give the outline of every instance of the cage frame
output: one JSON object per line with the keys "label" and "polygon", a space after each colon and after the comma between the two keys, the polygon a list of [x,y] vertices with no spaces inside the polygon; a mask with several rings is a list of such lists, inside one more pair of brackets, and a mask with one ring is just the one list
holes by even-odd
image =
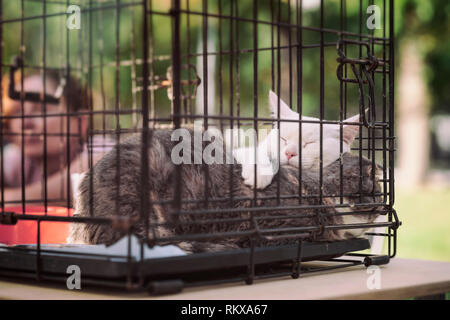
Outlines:
{"label": "cage frame", "polygon": [[[329,257],[325,260],[338,264],[330,266],[302,270],[302,262],[309,260],[304,257],[305,246],[315,245],[303,240],[302,234],[296,234],[299,243],[290,249],[290,258],[291,264],[288,271],[257,275],[256,270],[259,264],[256,254],[261,248],[257,248],[257,241],[251,241],[251,247],[245,250],[247,256],[246,273],[226,279],[215,279],[207,283],[220,283],[226,281],[244,281],[248,284],[253,283],[256,279],[281,276],[290,276],[297,279],[302,273],[313,272],[364,264],[366,266],[384,264],[388,263],[390,258],[395,257],[397,250],[397,229],[401,224],[394,208],[394,143],[395,139],[394,130],[394,73],[395,69],[394,34],[394,0],[383,0],[384,15],[386,19],[386,2],[389,2],[389,35],[386,37],[386,22],[384,18],[384,36],[376,38],[373,34],[363,34],[361,30],[362,12],[362,1],[360,1],[360,9],[359,13],[360,23],[360,33],[355,33],[344,31],[344,25],[345,19],[344,14],[345,0],[340,1],[341,10],[340,15],[341,30],[328,29],[324,27],[324,0],[320,0],[320,28],[302,26],[302,0],[296,2],[297,13],[295,22],[290,21],[291,13],[287,23],[281,21],[281,0],[277,1],[278,9],[278,17],[276,21],[272,10],[272,21],[263,21],[258,19],[258,0],[251,1],[253,6],[252,11],[252,18],[239,17],[237,13],[237,4],[233,7],[233,0],[231,4],[231,11],[229,16],[221,11],[222,1],[219,1],[219,14],[208,12],[208,1],[202,0],[202,11],[189,10],[189,0],[186,1],[187,7],[182,9],[182,0],[172,0],[170,9],[166,12],[154,10],[152,6],[152,1],[145,0],[122,3],[117,0],[112,4],[108,3],[95,6],[90,0],[88,7],[80,9],[82,13],[87,13],[91,24],[92,18],[91,12],[112,9],[116,10],[116,24],[120,21],[119,9],[131,6],[142,6],[143,16],[142,59],[141,64],[142,70],[142,109],[132,109],[126,112],[140,112],[142,116],[142,126],[136,130],[143,136],[141,151],[142,155],[141,176],[141,217],[148,222],[148,214],[151,204],[147,196],[149,190],[147,177],[148,173],[148,166],[145,160],[148,156],[149,135],[152,129],[149,123],[158,120],[171,122],[174,129],[180,128],[189,120],[199,118],[204,120],[204,129],[208,129],[208,120],[230,120],[232,129],[235,121],[238,127],[241,120],[253,122],[254,129],[258,130],[258,123],[262,121],[270,121],[280,123],[280,116],[275,120],[267,118],[258,117],[258,52],[265,49],[258,47],[258,24],[267,24],[272,26],[272,45],[269,49],[272,53],[272,65],[278,64],[276,76],[272,67],[272,79],[278,78],[272,85],[278,95],[278,110],[280,105],[281,81],[280,61],[281,57],[280,52],[282,48],[280,41],[280,31],[281,27],[303,31],[308,30],[316,32],[320,35],[320,41],[318,45],[320,52],[320,118],[321,148],[320,159],[322,163],[323,151],[322,140],[323,125],[330,123],[340,125],[340,133],[342,137],[343,120],[346,114],[344,98],[348,85],[353,83],[358,85],[360,94],[359,108],[364,120],[358,125],[367,127],[369,136],[366,138],[373,144],[364,149],[362,145],[364,138],[360,129],[358,150],[361,162],[363,152],[367,150],[368,154],[372,153],[371,160],[375,168],[375,152],[378,151],[375,146],[376,137],[375,132],[376,128],[382,127],[383,135],[381,139],[383,143],[383,192],[385,212],[389,220],[384,223],[372,223],[370,227],[388,227],[387,233],[366,233],[366,235],[388,237],[388,255],[380,255],[351,253],[345,254],[356,259],[348,258]],[[208,62],[207,56],[214,53],[220,57],[224,54],[230,54],[231,61],[243,51],[253,53],[253,79],[256,84],[253,89],[253,117],[241,117],[238,110],[237,115],[233,114],[233,98],[235,94],[233,82],[230,86],[230,115],[209,115],[207,107],[208,103],[208,81],[198,81],[193,84],[203,86],[203,93],[204,113],[200,115],[183,114],[183,104],[190,99],[185,99],[186,95],[183,91],[183,85],[191,85],[191,77],[187,81],[182,78],[181,71],[184,65],[182,60],[187,58],[189,66],[190,58],[200,55],[203,59],[204,69],[200,79],[207,79]],[[30,203],[26,200],[24,187],[22,189],[22,200],[20,204],[22,208],[22,215],[7,210],[5,201],[1,201],[0,223],[4,225],[13,225],[20,221],[35,221],[37,225],[37,231],[36,248],[29,247],[3,248],[7,253],[0,254],[0,274],[8,276],[33,278],[39,281],[50,280],[65,281],[65,277],[61,274],[57,275],[51,269],[46,269],[47,263],[44,263],[51,252],[46,252],[45,245],[41,244],[40,237],[40,223],[48,221],[108,224],[114,224],[113,219],[95,218],[58,217],[47,215],[42,216],[26,214],[26,205]],[[103,285],[124,288],[131,290],[138,290],[147,289],[154,294],[179,292],[184,287],[192,285],[205,284],[207,281],[189,282],[171,278],[156,280],[149,280],[148,275],[144,271],[145,260],[135,261],[131,258],[131,252],[126,257],[122,257],[124,267],[120,276],[112,280],[98,279],[94,278],[90,280],[93,285]],[[154,74],[153,64],[156,60],[152,52],[152,15],[161,15],[169,17],[172,25],[171,54],[170,58],[172,70],[171,79],[156,78]],[[338,67],[336,75],[340,83],[340,121],[324,121],[324,92],[325,88],[324,77],[324,47],[336,45],[338,53]],[[187,54],[183,54],[181,43],[181,19],[191,15],[198,15],[202,17],[202,42],[203,46],[201,54],[193,54],[188,50]],[[222,51],[222,41],[218,52],[209,52],[207,48],[208,18],[225,19],[229,19],[231,28],[230,50],[228,52]],[[119,75],[121,63],[119,49],[119,27],[115,29],[116,44],[116,55],[115,65],[116,77],[115,84],[117,92],[115,99],[115,110],[108,111],[104,110],[98,112],[93,109],[93,102],[90,101],[89,110],[85,114],[89,116],[89,121],[93,128],[93,115],[97,113],[105,114],[109,113],[117,118],[117,124],[115,132],[117,144],[120,140],[120,134],[124,132],[120,127],[120,104]],[[156,119],[155,114],[153,96],[155,88],[171,87],[173,97],[172,104],[173,112],[171,118],[164,118]],[[21,17],[16,19],[4,19],[0,10],[0,43],[3,43],[3,24],[11,22],[20,22],[22,31],[20,57],[24,61],[24,45],[23,24],[25,20],[34,19],[42,19],[45,33],[46,19],[50,16],[46,12],[46,1],[42,1],[43,11],[41,16],[24,17],[24,2],[37,0],[21,0],[22,8]],[[387,98],[383,98],[383,121],[376,123],[376,109],[373,89],[374,85],[373,81],[374,73],[383,73],[383,93],[389,92]],[[251,23],[253,28],[253,49],[239,49],[239,41],[233,38],[233,30],[238,35],[239,22]],[[22,255],[27,251],[27,263],[36,262],[33,271],[21,272],[11,267],[11,255]],[[291,32],[289,32],[289,66],[290,75],[289,92],[293,91],[291,59],[292,59],[292,47],[302,48],[309,46],[302,43],[302,32],[297,32],[297,44],[292,44]],[[89,28],[89,52],[87,81],[92,87],[92,69],[99,66],[95,66],[92,57],[92,28]],[[360,58],[347,58],[341,47],[348,43],[359,44]],[[183,214],[181,207],[182,199],[181,184],[175,184],[175,193],[176,197],[172,203],[176,214]],[[46,45],[44,40],[43,49],[42,66],[18,65],[23,76],[25,67],[41,69],[43,73],[43,79],[46,79]],[[47,188],[46,155],[44,142],[44,207],[48,206]],[[364,95],[364,87],[366,83],[369,87],[369,119],[365,118]],[[339,40],[335,43],[326,43],[323,36],[327,33],[338,34]],[[372,55],[375,44],[383,46],[383,58],[377,58]],[[302,79],[302,59],[300,54],[296,70],[298,79]],[[1,67],[0,65],[0,73],[3,73],[3,68],[13,68],[12,64],[3,64],[3,47],[0,52]],[[208,259],[215,256],[209,253],[203,256],[189,257],[184,260]],[[23,120],[27,117],[23,112],[23,106],[25,99],[25,95],[21,94],[19,99],[22,107],[22,113],[19,117]],[[251,222],[256,221],[251,213],[260,210],[270,210],[270,208],[260,208],[249,209]],[[302,110],[301,95],[297,95],[297,104],[301,118]],[[71,186],[67,185],[67,207],[71,207],[70,190]],[[43,117],[47,117],[46,110],[47,99],[43,99],[42,103]],[[129,221],[124,224],[128,229],[128,241],[131,242],[131,225]],[[79,116],[79,114],[68,111],[62,115],[67,117],[67,124],[70,116]],[[22,143],[22,185],[25,185],[23,169],[24,153]],[[64,71],[69,74],[75,68],[68,63]],[[366,242],[359,241],[359,250],[368,248]],[[1,156],[1,176],[4,176],[3,150]],[[367,58],[361,58],[362,46],[367,49]],[[230,63],[230,81],[233,81],[234,66]],[[180,180],[181,170],[178,165],[176,172],[176,180]],[[349,65],[355,78],[348,78],[349,73],[346,65]],[[3,145],[5,133],[2,125],[0,139]],[[277,39],[278,43],[274,45],[274,27],[278,33]],[[320,184],[322,187],[323,166],[320,165]],[[1,178],[1,185],[2,199],[4,199],[4,191],[5,187]],[[302,198],[300,191],[299,198],[299,209],[305,208],[301,204]],[[68,163],[67,179],[70,180],[70,163]],[[355,225],[346,227],[359,228],[368,226],[368,225]],[[13,118],[9,116],[4,116],[2,111],[2,121]],[[204,169],[206,180],[208,176],[208,169],[205,164]],[[254,189],[254,198],[249,200],[256,201],[257,197],[256,189]],[[358,37],[360,40],[351,40],[344,37]],[[196,213],[213,213],[213,211],[204,210]],[[302,170],[300,165],[299,172],[299,181],[301,181]],[[340,199],[343,206],[342,185],[341,187]],[[92,154],[89,160],[90,168],[93,164]],[[67,4],[63,1],[50,2],[60,4]],[[302,85],[302,81],[297,82],[298,90]],[[46,130],[44,125],[44,141],[47,137]],[[308,123],[308,121],[298,119],[299,123]],[[274,55],[275,50],[279,50],[275,61]],[[58,15],[66,16],[68,12],[62,12]],[[208,202],[207,191],[205,187],[205,197]],[[275,5],[274,1],[270,0],[271,7]],[[236,90],[239,91],[239,83],[236,83]],[[330,252],[331,256],[336,255],[338,252]],[[302,129],[298,133],[301,141]],[[23,140],[25,135],[23,130],[21,134]],[[277,197],[280,202],[279,187]],[[325,197],[321,191],[319,198]],[[68,132],[66,141],[70,141]],[[222,101],[222,90],[219,97]],[[67,48],[71,44],[67,40]],[[151,227],[146,223],[147,230]],[[0,8],[2,8],[2,1],[0,0]],[[219,77],[222,77],[222,72],[219,72]],[[342,138],[340,147],[342,153]],[[235,63],[239,63],[238,56]],[[24,79],[21,77],[22,87]],[[342,178],[342,165],[341,167],[341,182]],[[210,268],[216,270],[217,266]],[[292,1],[288,1],[289,7]],[[252,234],[256,234],[256,228]],[[388,48],[388,55],[385,53]],[[161,239],[162,242],[168,239]],[[368,1],[373,4],[373,0]],[[142,249],[144,244],[140,244]],[[328,256],[322,252],[323,256]],[[43,91],[45,93],[45,84]],[[190,96],[190,90],[187,96]],[[58,256],[49,256],[53,258]],[[200,199],[197,201],[205,201]]]}

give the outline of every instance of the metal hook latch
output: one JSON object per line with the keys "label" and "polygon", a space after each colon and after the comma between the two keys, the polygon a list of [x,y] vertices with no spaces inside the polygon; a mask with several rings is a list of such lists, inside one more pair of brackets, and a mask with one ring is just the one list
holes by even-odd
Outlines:
{"label": "metal hook latch", "polygon": [[[352,83],[357,83],[359,88],[359,102],[360,116],[365,127],[374,129],[376,120],[375,98],[374,87],[375,85],[370,73],[375,71],[380,66],[384,65],[384,62],[378,60],[375,56],[371,55],[369,45],[367,42],[344,39],[340,39],[337,45],[338,56],[337,61],[339,63],[337,70],[337,77],[341,82]],[[344,54],[343,45],[348,43],[363,46],[366,48],[367,54],[366,58],[349,58]],[[369,112],[371,116],[371,120],[369,123],[365,115],[364,84],[368,84],[369,94],[368,96]],[[343,78],[343,66],[349,63],[355,78]],[[364,81],[361,74],[355,65],[359,65],[365,78]]]}

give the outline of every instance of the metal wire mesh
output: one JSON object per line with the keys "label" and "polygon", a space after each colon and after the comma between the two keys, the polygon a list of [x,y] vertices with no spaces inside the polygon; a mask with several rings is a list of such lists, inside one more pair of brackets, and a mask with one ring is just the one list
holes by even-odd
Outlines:
{"label": "metal wire mesh", "polygon": [[[118,0],[78,1],[80,29],[71,30],[66,23],[74,12],[67,12],[69,1],[16,0],[6,3],[0,0],[0,68],[4,98],[1,105],[1,146],[16,143],[20,151],[18,168],[20,197],[7,199],[11,190],[6,177],[11,164],[6,159],[4,147],[1,152],[1,224],[13,226],[24,221],[33,221],[36,229],[36,247],[9,246],[2,255],[1,273],[55,280],[58,276],[42,269],[46,251],[42,247],[41,225],[49,221],[106,226],[131,237],[139,220],[146,236],[141,243],[141,259],[135,260],[129,251],[125,260],[126,281],[109,281],[137,288],[148,284],[146,261],[143,257],[143,247],[185,241],[208,241],[231,238],[246,239],[246,271],[227,280],[244,279],[250,284],[254,279],[285,274],[295,277],[309,270],[300,268],[306,244],[327,230],[387,228],[387,231],[366,232],[368,236],[388,238],[387,257],[394,257],[396,252],[396,230],[400,224],[394,209],[394,50],[393,1],[321,1],[317,10],[304,9],[302,0],[234,1],[202,1],[174,0],[170,2]],[[221,198],[211,195],[210,184],[204,183],[203,198],[184,199],[183,164],[175,166],[173,199],[160,199],[151,196],[149,159],[153,134],[162,128],[191,128],[198,120],[202,130],[254,128],[257,136],[259,130],[285,123],[317,124],[320,129],[320,149],[317,193],[305,194],[301,187],[306,173],[300,164],[297,169],[298,189],[290,194],[282,194],[279,174],[273,181],[273,194],[263,194],[253,187],[251,195],[234,194],[233,187],[235,163],[223,167],[229,174],[223,186],[229,196]],[[119,145],[132,134],[140,135],[140,165],[135,169],[139,177],[139,217],[119,218],[122,179],[121,149],[116,147],[115,208],[107,217],[94,215],[95,197],[94,176],[90,175],[89,216],[73,217],[74,191],[70,183],[73,173],[91,169],[102,154]],[[343,154],[343,122],[352,114],[360,113],[359,134],[352,150],[359,158],[359,192],[349,195],[344,192],[344,163],[339,164],[338,194],[324,194],[323,138],[325,125],[339,126],[340,153]],[[264,241],[281,238],[295,243],[295,254],[287,273],[271,272],[257,275],[258,249]],[[168,224],[151,220],[156,206],[170,208],[171,217],[202,217],[184,224],[211,226],[211,233],[199,227],[194,232],[157,236],[157,228]],[[378,208],[385,221],[344,225],[327,225],[323,220],[328,216],[370,214],[345,201],[348,197],[360,198],[357,207]],[[27,150],[36,135],[42,155],[39,197],[27,189]],[[271,229],[264,226],[264,220],[304,218],[306,210],[312,210],[316,221],[313,225]],[[381,170],[380,191],[363,192],[363,158],[371,162],[371,179],[375,181],[375,167]],[[382,28],[376,31],[366,29],[365,7],[375,4],[381,8]],[[54,170],[48,170],[54,158],[47,154],[54,144],[60,144],[59,172],[60,190],[50,192]],[[29,270],[18,272],[7,260],[9,256],[32,252],[35,263]],[[376,263],[378,256],[353,254],[363,260],[331,259],[341,266]],[[278,115],[274,119],[268,115],[265,98],[271,88],[278,96]],[[296,120],[287,120],[280,117],[281,96],[300,117]],[[39,75],[43,84],[39,91],[32,92],[24,89],[28,75]],[[34,119],[42,119],[42,133],[31,132],[26,124]],[[205,162],[201,165],[204,182],[210,180],[211,168]],[[68,210],[59,216],[52,214],[52,206],[63,206]],[[47,124],[51,118],[61,119],[59,131]],[[33,214],[30,205],[41,204],[43,214]],[[61,87],[61,94],[49,94],[47,89],[52,86]],[[16,103],[16,112],[10,112],[5,98]],[[78,149],[81,161],[74,165],[74,144]],[[12,132],[10,121],[18,122],[18,132]],[[31,103],[35,105],[35,112],[28,115],[27,106]],[[14,43],[7,35],[12,32],[20,36]],[[318,120],[302,119],[305,114],[318,116]],[[109,282],[93,276],[91,281],[102,284]],[[202,271],[201,262],[196,263],[191,271]],[[93,255],[79,253],[77,262]],[[74,95],[81,99],[82,106],[74,105]],[[34,23],[39,31],[26,35]],[[87,168],[73,168],[80,163],[87,163]],[[56,84],[46,82],[51,76],[57,79]],[[38,45],[32,35],[40,34]],[[326,213],[326,209],[336,209],[340,212]],[[297,216],[282,213],[287,211],[295,211]],[[297,140],[302,141],[302,125]],[[328,199],[336,199],[336,203],[330,206]],[[247,223],[245,230],[238,228],[242,223]],[[349,3],[357,12],[347,10]],[[5,40],[15,44],[4,47]],[[86,134],[82,128],[85,120],[87,124]],[[227,225],[222,230],[213,225]],[[381,201],[364,201],[367,197]],[[248,203],[240,208],[236,203]],[[209,257],[220,259],[212,253]]]}

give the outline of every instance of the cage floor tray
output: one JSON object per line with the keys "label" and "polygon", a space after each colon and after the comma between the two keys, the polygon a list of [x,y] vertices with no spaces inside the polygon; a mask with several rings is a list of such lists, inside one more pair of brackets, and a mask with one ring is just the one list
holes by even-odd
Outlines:
{"label": "cage floor tray", "polygon": [[[156,258],[149,258],[139,261],[133,256],[128,256],[125,250],[123,255],[105,255],[94,253],[78,252],[67,250],[68,246],[48,246],[42,245],[40,255],[38,260],[35,244],[26,246],[8,247],[0,247],[0,274],[17,275],[34,275],[37,269],[37,261],[40,261],[39,269],[42,275],[67,276],[67,268],[71,265],[76,265],[80,267],[83,278],[100,279],[123,279],[129,274],[142,275],[149,279],[182,277],[191,274],[202,272],[225,270],[244,268],[249,265],[250,249],[243,249],[212,253],[204,253]],[[302,250],[302,261],[310,261],[337,257],[349,252],[364,250],[370,248],[369,240],[365,239],[354,239],[345,241],[329,242],[304,242]],[[298,245],[288,245],[275,247],[255,247],[254,258],[255,265],[265,265],[278,262],[291,261],[297,258],[298,250]]]}

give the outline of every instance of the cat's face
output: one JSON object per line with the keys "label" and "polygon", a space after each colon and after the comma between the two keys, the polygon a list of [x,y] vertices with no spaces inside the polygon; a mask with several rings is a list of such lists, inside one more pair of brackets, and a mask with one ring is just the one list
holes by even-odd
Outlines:
{"label": "cat's face", "polygon": [[[302,123],[302,142],[299,141],[299,122],[280,122],[280,165],[289,164],[298,167],[300,162],[303,169],[319,168],[320,164],[320,123]],[[323,166],[325,167],[338,159],[340,155],[340,126],[332,124],[323,124]],[[350,152],[350,145],[354,140],[359,131],[359,125],[343,125],[343,153]],[[280,119],[299,120],[299,114],[291,109],[287,104],[280,99]],[[278,110],[278,96],[270,90],[269,97],[270,106],[273,118],[277,120]],[[277,144],[272,142],[270,150],[272,158],[278,159],[278,147],[271,147]],[[345,120],[345,122],[359,122],[359,115],[357,115]],[[302,116],[302,120],[311,120],[320,121],[317,118]],[[302,156],[301,161],[299,158],[299,145],[302,149]],[[276,122],[275,128],[279,127]],[[276,137],[274,133],[272,140]]]}

